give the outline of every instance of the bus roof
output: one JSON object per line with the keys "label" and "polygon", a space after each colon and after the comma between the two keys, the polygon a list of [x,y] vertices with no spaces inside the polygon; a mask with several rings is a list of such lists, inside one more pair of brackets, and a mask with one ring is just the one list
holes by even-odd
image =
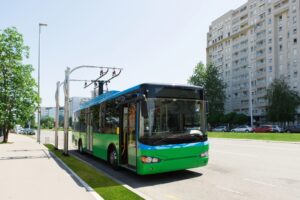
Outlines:
{"label": "bus roof", "polygon": [[74,112],[90,107],[104,102],[121,96],[128,93],[138,90],[142,87],[152,86],[156,86],[175,87],[183,88],[198,89],[203,89],[203,87],[189,85],[177,84],[167,84],[149,83],[143,83],[136,86],[130,88],[123,91],[117,91],[115,90],[107,92],[88,101],[83,104],[76,110]]}

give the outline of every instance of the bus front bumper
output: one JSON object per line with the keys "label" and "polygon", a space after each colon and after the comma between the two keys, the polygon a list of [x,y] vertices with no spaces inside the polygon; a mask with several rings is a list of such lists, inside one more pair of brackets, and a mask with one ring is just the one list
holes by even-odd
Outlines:
{"label": "bus front bumper", "polygon": [[[156,149],[141,149],[138,151],[137,164],[137,173],[141,175],[152,174],[167,172],[186,169],[199,167],[207,165],[209,159],[208,154],[209,147],[208,143],[199,143],[195,144],[191,144],[183,145],[179,148],[175,148],[174,146],[156,147]],[[146,163],[147,159],[144,158],[146,157],[154,158],[156,162],[151,162]]]}

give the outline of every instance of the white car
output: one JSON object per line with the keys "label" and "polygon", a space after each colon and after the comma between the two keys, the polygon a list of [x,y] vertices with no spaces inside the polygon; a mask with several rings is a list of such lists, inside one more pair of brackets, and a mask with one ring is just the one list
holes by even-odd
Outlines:
{"label": "white car", "polygon": [[239,126],[231,130],[231,132],[253,132],[253,130],[250,126],[246,125],[241,125],[243,126]]}

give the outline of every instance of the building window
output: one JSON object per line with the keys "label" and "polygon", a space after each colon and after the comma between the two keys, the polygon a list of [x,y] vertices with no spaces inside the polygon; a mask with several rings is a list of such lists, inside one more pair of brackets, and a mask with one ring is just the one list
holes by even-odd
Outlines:
{"label": "building window", "polygon": [[272,22],[271,18],[269,18],[268,23],[269,24],[273,23]]}
{"label": "building window", "polygon": [[297,43],[297,38],[295,38],[294,41],[294,45],[298,44]]}
{"label": "building window", "polygon": [[297,22],[297,17],[295,15],[293,18],[293,23],[296,24]]}
{"label": "building window", "polygon": [[298,74],[298,72],[296,71],[294,71],[294,77],[296,78]]}
{"label": "building window", "polygon": [[270,7],[268,10],[268,14],[271,14],[271,10],[272,11]]}
{"label": "building window", "polygon": [[293,51],[295,57],[297,54],[298,53],[296,47]]}
{"label": "building window", "polygon": [[269,72],[272,72],[272,66],[269,66],[268,70],[269,68]]}
{"label": "building window", "polygon": [[279,50],[282,51],[283,47],[282,45],[279,45]]}

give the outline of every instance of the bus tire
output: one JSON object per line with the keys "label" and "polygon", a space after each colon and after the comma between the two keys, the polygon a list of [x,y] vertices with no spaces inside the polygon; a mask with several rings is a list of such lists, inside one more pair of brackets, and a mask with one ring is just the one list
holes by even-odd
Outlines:
{"label": "bus tire", "polygon": [[110,149],[109,147],[108,156],[108,162],[114,170],[117,170],[119,168],[118,163],[118,155],[116,150],[115,147],[111,147]]}
{"label": "bus tire", "polygon": [[82,141],[83,140],[79,139],[78,144],[78,152],[82,154],[83,152],[83,148]]}

